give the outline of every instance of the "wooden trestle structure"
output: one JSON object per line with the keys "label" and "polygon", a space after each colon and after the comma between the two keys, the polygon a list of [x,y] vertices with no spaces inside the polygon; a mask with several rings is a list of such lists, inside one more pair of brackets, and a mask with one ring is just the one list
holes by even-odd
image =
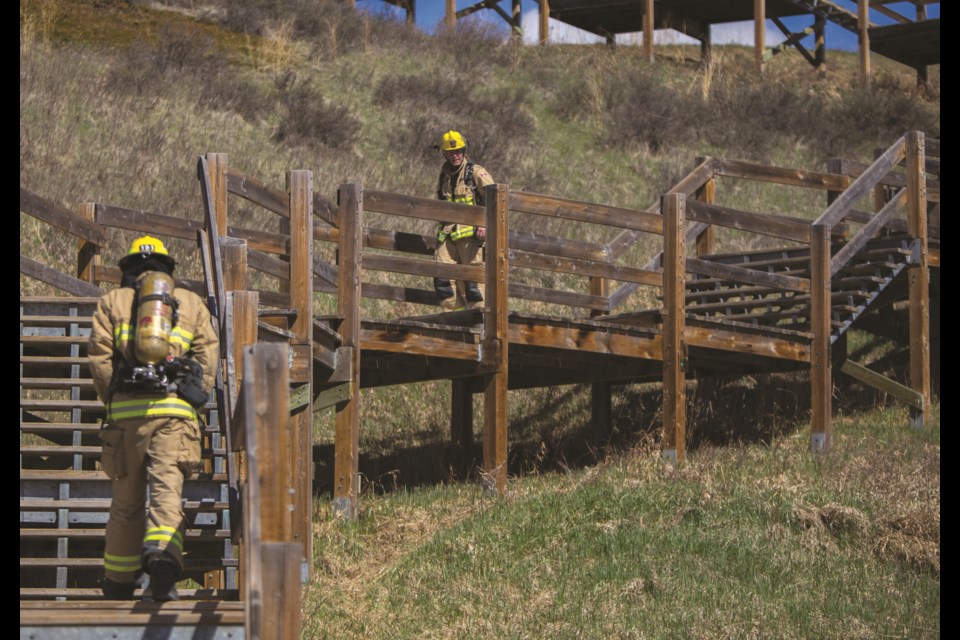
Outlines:
{"label": "wooden trestle structure", "polygon": [[[21,635],[56,628],[73,637],[134,637],[143,626],[168,626],[173,638],[208,625],[209,637],[296,637],[299,578],[310,574],[313,412],[331,406],[336,415],[333,512],[348,519],[358,517],[361,389],[439,379],[452,379],[452,441],[467,457],[474,442],[472,396],[482,392],[482,479],[493,491],[507,488],[508,390],[578,383],[593,384],[595,425],[609,420],[611,384],[661,382],[664,388],[662,454],[685,459],[686,383],[692,379],[780,371],[808,371],[812,394],[811,450],[831,448],[831,404],[836,370],[883,389],[910,406],[915,425],[922,425],[931,408],[931,368],[939,370],[940,142],[911,131],[868,165],[839,160],[822,173],[706,157],[645,212],[489,186],[483,208],[341,185],[335,204],[313,191],[310,171],[289,171],[282,191],[229,166],[223,154],[206,154],[198,164],[206,217],[201,222],[88,202],[72,211],[21,189],[21,211],[80,238],[76,274],[69,275],[21,255],[21,274],[45,282],[64,295],[21,298]],[[208,297],[223,344],[223,366],[205,430],[206,472],[186,485],[187,573],[197,584],[179,604],[107,603],[96,601],[110,485],[98,467],[97,433],[103,408],[93,394],[85,357],[94,297],[120,278],[118,269],[100,263],[109,243],[108,227],[198,243],[200,280],[179,282]],[[823,212],[814,220],[738,210],[716,204],[719,187],[726,180],[752,180],[825,192]],[[854,327],[910,343],[909,387],[847,359],[846,336]],[[441,265],[431,258],[436,238],[410,229],[410,219],[422,230],[441,220],[488,227],[487,254],[484,266]],[[431,277],[483,281],[487,292],[484,309],[372,318],[364,299],[391,300],[398,311],[436,306]],[[278,216],[277,233],[229,225],[228,198],[242,199]],[[762,249],[723,253],[717,239],[718,227],[766,239]],[[315,315],[314,298],[335,296],[336,313]],[[247,290],[260,273],[280,282],[275,290]],[[584,226],[610,237],[603,244],[582,240]],[[909,318],[906,336],[894,327],[901,312]],[[535,220],[536,233],[519,229],[525,216]]]}

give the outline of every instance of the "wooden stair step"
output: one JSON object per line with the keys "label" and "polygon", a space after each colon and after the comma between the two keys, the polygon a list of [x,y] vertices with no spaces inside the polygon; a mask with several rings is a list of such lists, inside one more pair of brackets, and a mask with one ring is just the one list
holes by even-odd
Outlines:
{"label": "wooden stair step", "polygon": [[79,431],[84,434],[91,434],[98,433],[101,428],[101,423],[76,423],[54,422],[28,422],[19,424],[21,433],[43,434]]}
{"label": "wooden stair step", "polygon": [[20,377],[20,386],[29,389],[46,389],[67,390],[75,388],[79,388],[85,390],[93,390],[93,382],[91,378],[54,378],[32,377]]}
{"label": "wooden stair step", "polygon": [[82,327],[92,327],[92,316],[88,315],[69,316],[61,315],[34,315],[20,315],[20,323],[25,326],[36,327],[40,326],[45,327],[60,327],[72,324],[76,324]]}

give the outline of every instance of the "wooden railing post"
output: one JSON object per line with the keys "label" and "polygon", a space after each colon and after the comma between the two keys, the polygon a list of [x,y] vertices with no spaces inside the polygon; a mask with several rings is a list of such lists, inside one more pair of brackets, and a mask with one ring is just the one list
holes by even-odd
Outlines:
{"label": "wooden railing post", "polygon": [[685,195],[669,192],[661,197],[661,210],[664,216],[664,269],[662,342],[663,380],[663,437],[662,454],[665,458],[680,461],[685,460],[686,395],[685,390],[686,366],[685,317],[686,248],[685,231]]}
{"label": "wooden railing post", "polygon": [[810,449],[815,452],[828,452],[832,445],[832,397],[831,328],[831,260],[830,229],[827,225],[814,224],[812,228],[811,251],[811,330],[813,337],[810,374],[812,414]]}
{"label": "wooden railing post", "polygon": [[360,308],[361,292],[363,213],[361,184],[343,184],[338,193],[340,235],[338,257],[338,309],[343,318],[340,328],[343,353],[348,353],[351,360],[351,371],[349,399],[336,405],[335,432],[334,495],[333,513],[337,517],[352,519],[357,517],[360,486],[359,469],[360,338],[361,324]]}
{"label": "wooden railing post", "polygon": [[[709,225],[702,232],[698,234],[696,240],[695,255],[699,258],[713,254],[715,250],[715,226]],[[695,196],[697,200],[706,204],[715,204],[716,198],[716,181],[714,177],[710,177],[697,191]],[[697,167],[707,159],[704,157],[698,157],[696,161]]]}
{"label": "wooden railing post", "polygon": [[221,239],[221,244],[224,278],[224,287],[226,291],[241,291],[246,290],[247,260],[247,240],[227,237]]}
{"label": "wooden railing post", "polygon": [[908,268],[910,310],[909,314],[910,336],[910,387],[923,395],[923,411],[911,410],[911,425],[921,428],[930,414],[931,393],[930,370],[931,357],[930,350],[930,328],[929,269],[925,157],[925,140],[923,132],[913,131],[906,134],[906,164],[908,199],[908,233],[915,238],[914,263]]}
{"label": "wooden railing post", "polygon": [[[312,399],[312,355],[311,350],[313,322],[313,262],[312,243],[313,193],[312,172],[303,170],[287,172],[286,184],[290,217],[290,268],[289,289],[292,309],[297,313],[290,330],[295,336],[291,343],[295,365],[291,371],[290,382],[297,387],[307,386],[308,396]],[[308,580],[312,569],[313,451],[312,429],[313,425],[312,403],[308,401],[296,409],[291,417],[293,445],[298,454],[296,463],[291,469],[291,483],[294,491],[293,540],[301,544],[305,569],[305,576]]]}
{"label": "wooden railing post", "polygon": [[858,0],[858,44],[860,67],[860,78],[861,82],[864,86],[868,86],[870,82],[871,68],[870,56],[871,56],[869,36],[869,0]]}
{"label": "wooden railing post", "polygon": [[764,67],[765,39],[765,0],[754,0],[754,55],[756,70],[763,73]]}
{"label": "wooden railing post", "polygon": [[539,0],[539,36],[538,41],[541,46],[549,44],[549,16],[550,12],[549,5],[549,0]]}
{"label": "wooden railing post", "polygon": [[[97,271],[101,264],[101,247],[95,243],[80,239],[78,251],[77,272],[78,278],[92,284],[96,284]],[[83,218],[95,223],[95,203],[83,203],[78,206],[78,214]]]}
{"label": "wooden railing post", "polygon": [[644,0],[643,19],[642,23],[643,33],[643,54],[644,60],[648,63],[652,63],[655,61],[654,48],[654,43],[655,33],[654,28],[655,24],[654,19],[654,0]]}
{"label": "wooden railing post", "polygon": [[228,193],[226,177],[228,165],[228,156],[224,153],[208,153],[206,156],[211,190],[210,194],[218,232],[222,236],[227,236],[228,230],[227,197]]}
{"label": "wooden railing post", "polygon": [[[591,385],[591,417],[593,428],[605,433],[610,433],[612,429],[612,386],[609,381],[595,382]],[[590,294],[594,296],[609,297],[609,280],[602,277],[589,277]],[[591,317],[595,317],[609,313],[600,310],[591,310]]]}
{"label": "wooden railing post", "polygon": [[487,237],[487,252],[485,266],[486,311],[484,317],[483,359],[494,366],[493,372],[485,374],[483,441],[484,480],[487,487],[501,493],[506,490],[508,437],[507,429],[508,355],[508,186],[503,184],[487,186],[485,193]]}

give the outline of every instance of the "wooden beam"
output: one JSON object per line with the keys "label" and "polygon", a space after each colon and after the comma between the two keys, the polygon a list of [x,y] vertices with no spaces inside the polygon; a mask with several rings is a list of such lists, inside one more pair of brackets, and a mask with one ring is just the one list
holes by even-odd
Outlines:
{"label": "wooden beam", "polygon": [[549,0],[539,0],[539,44],[543,46],[547,45],[549,41],[549,16],[550,12],[549,5]]}
{"label": "wooden beam", "polygon": [[524,192],[513,192],[510,196],[509,207],[512,211],[578,221],[615,227],[619,229],[629,229],[658,234],[663,234],[663,221],[660,215],[643,211],[577,201],[569,199]]}
{"label": "wooden beam", "polygon": [[723,264],[713,261],[691,258],[686,260],[688,271],[692,273],[731,280],[736,282],[776,288],[789,291],[810,292],[810,281],[802,278],[731,265]]}
{"label": "wooden beam", "polygon": [[[739,331],[719,329],[715,327],[692,326],[694,322],[701,324],[705,318],[690,318],[687,324],[685,334],[687,345],[692,348],[697,347],[755,356],[761,356],[778,360],[787,360],[797,362],[810,362],[810,349],[807,343],[761,335],[752,335]],[[732,321],[720,321],[724,324],[733,325]]]}
{"label": "wooden beam", "polygon": [[830,231],[828,225],[816,224],[813,228],[813,236],[811,246],[811,276],[812,299],[811,330],[814,335],[812,347],[810,376],[812,413],[810,448],[815,452],[828,452],[832,446],[832,395],[831,324]]}
{"label": "wooden beam", "polygon": [[247,260],[248,254],[246,242],[235,238],[223,237],[221,243],[224,278],[224,286],[227,291],[246,290]]}
{"label": "wooden beam", "polygon": [[350,347],[353,358],[350,400],[337,405],[335,423],[334,501],[333,509],[335,516],[352,520],[357,518],[360,486],[359,465],[359,433],[361,308],[362,236],[364,205],[362,198],[363,192],[360,184],[345,184],[340,187],[338,198],[340,204],[339,221],[340,237],[338,275],[338,312],[343,318],[339,329],[343,347]]}
{"label": "wooden beam", "polygon": [[508,437],[507,429],[508,371],[508,213],[508,189],[506,184],[495,184],[485,188],[487,240],[488,250],[485,265],[485,281],[486,309],[484,316],[483,350],[491,352],[482,354],[482,359],[493,364],[495,371],[484,375],[483,462],[484,480],[487,487],[501,493],[506,490]]}
{"label": "wooden beam", "polygon": [[714,159],[715,171],[717,175],[774,183],[792,186],[817,189],[842,191],[848,187],[852,181],[848,176],[829,172],[825,173],[733,160]]}
{"label": "wooden beam", "polygon": [[[96,284],[95,279],[95,272],[101,263],[101,246],[94,242],[82,239],[79,242],[77,258],[77,276],[79,279],[92,284]],[[90,202],[79,205],[77,213],[79,217],[92,223],[95,223],[95,204]]]}
{"label": "wooden beam", "polygon": [[839,371],[862,383],[877,389],[894,397],[922,413],[924,406],[924,399],[922,394],[866,367],[848,359],[844,361]]}
{"label": "wooden beam", "polygon": [[643,26],[643,45],[644,59],[649,63],[655,62],[654,49],[654,41],[655,37],[654,26],[654,0],[644,0],[642,28]]}
{"label": "wooden beam", "polygon": [[[598,430],[602,433],[610,433],[612,429],[612,389],[609,382],[603,381],[601,382],[593,382],[591,386],[591,420],[593,428]],[[609,281],[600,277],[591,277],[589,282],[591,295],[605,297],[609,296]],[[590,317],[595,317],[601,314],[601,311],[593,310]],[[660,279],[662,285],[662,273]]]}
{"label": "wooden beam", "polygon": [[261,502],[258,513],[248,515],[260,518],[262,540],[276,542],[292,542],[294,535],[292,515],[292,481],[295,452],[299,452],[299,447],[295,447],[295,428],[290,419],[289,400],[288,345],[281,343],[261,343],[254,348],[255,358],[255,422],[258,457],[258,480],[260,487]]}
{"label": "wooden beam", "polygon": [[713,204],[708,204],[694,200],[689,200],[686,207],[687,217],[691,220],[713,225],[721,226],[802,243],[809,243],[810,235],[810,226],[809,221],[782,216],[742,211]]}
{"label": "wooden beam", "polygon": [[206,156],[209,175],[209,182],[211,190],[210,195],[213,205],[213,210],[216,220],[216,227],[222,235],[228,228],[227,199],[228,191],[227,182],[228,160],[227,153],[207,153]]}
{"label": "wooden beam", "polygon": [[98,224],[81,216],[66,208],[54,202],[41,197],[21,187],[20,192],[20,211],[52,226],[89,242],[102,245],[107,242],[106,231]]}
{"label": "wooden beam", "polygon": [[445,277],[453,279],[460,279],[478,282],[483,280],[483,267],[478,265],[442,264],[433,261],[371,253],[363,253],[363,263],[365,269],[432,277]]}
{"label": "wooden beam", "polygon": [[686,226],[685,215],[685,197],[681,194],[664,194],[660,204],[665,217],[664,253],[663,322],[662,328],[663,344],[663,432],[662,455],[681,462],[685,459],[686,421],[686,401],[685,386],[687,363],[686,343],[684,339],[685,327],[686,251],[684,231]]}
{"label": "wooden beam", "polygon": [[368,328],[362,329],[360,343],[364,351],[381,351],[391,353],[405,354],[428,355],[441,358],[480,360],[480,347],[475,343],[449,339],[433,335],[425,335],[418,332],[406,330],[399,328],[375,329]]}
{"label": "wooden beam", "polygon": [[88,282],[73,277],[46,266],[28,257],[20,255],[20,273],[52,286],[75,296],[101,296],[105,292],[101,288]]}
{"label": "wooden beam", "polygon": [[[715,250],[715,228],[711,225],[696,236],[695,255],[700,258],[713,254]],[[715,205],[716,191],[716,178],[709,178],[701,188],[696,191],[695,199],[708,205]],[[701,164],[705,160],[704,156],[697,159],[697,164]]]}
{"label": "wooden beam", "polygon": [[[289,287],[291,308],[297,313],[289,329],[295,337],[291,345],[309,348],[312,340],[313,322],[313,270],[312,229],[314,193],[312,172],[303,170],[287,171],[286,182],[290,232],[290,270]],[[292,469],[291,481],[294,489],[294,529],[291,541],[299,543],[307,569],[307,578],[312,572],[313,543],[312,524],[313,500],[313,416],[312,405],[308,403],[290,416],[291,430],[291,441],[297,454]],[[294,381],[307,387],[309,394],[312,383],[312,367],[306,367],[305,377]]]}
{"label": "wooden beam", "polygon": [[366,190],[364,194],[364,206],[367,210],[392,215],[450,223],[457,223],[475,226],[484,226],[484,211],[482,207],[448,202],[435,199],[425,198],[371,190]]}
{"label": "wooden beam", "polygon": [[240,172],[233,168],[228,168],[226,172],[226,187],[228,192],[237,195],[274,213],[283,217],[290,217],[287,205],[287,195],[284,191],[269,186],[261,181]]}
{"label": "wooden beam", "polygon": [[869,0],[858,0],[858,46],[860,66],[860,75],[861,83],[865,86],[869,85],[871,72],[869,30],[870,26],[869,19]]}
{"label": "wooden beam", "polygon": [[573,292],[555,290],[516,283],[510,283],[508,289],[510,297],[519,298],[552,304],[608,311],[609,306],[608,298]]}
{"label": "wooden beam", "polygon": [[456,27],[456,0],[446,0],[445,5],[444,25],[448,30],[453,31]]}
{"label": "wooden beam", "polygon": [[836,275],[840,270],[844,268],[851,259],[864,248],[869,241],[874,238],[900,208],[907,204],[908,198],[907,189],[901,189],[892,199],[861,228],[855,236],[848,241],[846,245],[831,258],[831,277]]}
{"label": "wooden beam", "polygon": [[[257,311],[259,304],[259,297],[256,292],[244,291],[232,291],[227,294],[225,315],[227,316],[226,329],[222,334],[223,346],[226,359],[227,374],[225,378],[228,383],[232,381],[235,385],[227,390],[231,402],[235,401],[243,383],[245,369],[243,360],[245,349],[257,343],[258,320]],[[231,444],[235,450],[240,451],[245,447],[246,434],[241,420],[234,420],[232,425],[234,432],[231,436]]]}
{"label": "wooden beam", "polygon": [[589,260],[567,259],[522,251],[512,250],[509,253],[511,267],[517,267],[539,269],[585,276],[604,278],[653,286],[662,286],[663,277],[661,272],[640,269]]}
{"label": "wooden beam", "polygon": [[848,211],[863,197],[867,195],[880,180],[904,158],[905,144],[902,137],[882,154],[878,159],[838,196],[834,200],[815,222],[815,224],[827,226],[830,230],[843,219]]}
{"label": "wooden beam", "polygon": [[819,13],[814,15],[814,55],[815,67],[818,69],[820,77],[824,77],[827,69],[826,64],[826,45],[825,41],[826,23],[826,17]]}
{"label": "wooden beam", "polygon": [[906,136],[908,211],[908,221],[909,233],[917,239],[918,249],[915,262],[908,267],[910,313],[910,386],[924,397],[924,403],[921,411],[911,411],[912,426],[923,427],[931,414],[930,349],[930,286],[926,186],[926,177],[924,167],[924,136],[923,132],[911,131]]}
{"label": "wooden beam", "polygon": [[765,36],[765,0],[754,0],[754,59],[757,72],[763,72],[764,68]]}
{"label": "wooden beam", "polygon": [[261,592],[262,613],[259,633],[251,629],[251,637],[263,640],[283,640],[300,637],[301,563],[301,548],[299,544],[286,542],[272,542],[264,541],[259,548],[262,557]]}

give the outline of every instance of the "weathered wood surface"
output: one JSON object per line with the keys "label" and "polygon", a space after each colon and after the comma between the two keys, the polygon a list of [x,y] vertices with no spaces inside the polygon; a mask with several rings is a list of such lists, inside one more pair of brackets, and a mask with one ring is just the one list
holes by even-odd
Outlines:
{"label": "weathered wood surface", "polygon": [[[243,604],[239,602],[191,601],[166,602],[162,603],[143,601],[129,602],[63,601],[59,602],[41,601],[33,602],[20,600],[20,627],[148,627],[159,624],[159,628],[188,626],[199,627],[238,626],[244,623]],[[185,597],[194,595],[194,590],[179,590]],[[63,596],[80,590],[62,590]],[[48,590],[49,597],[57,597],[53,590]],[[98,596],[100,588],[83,591],[92,591]],[[76,593],[81,598],[83,593]],[[205,633],[198,629],[197,633]]]}
{"label": "weathered wood surface", "polygon": [[507,419],[508,381],[508,281],[509,277],[508,242],[508,187],[500,184],[485,187],[485,223],[488,233],[488,252],[485,263],[485,279],[488,284],[485,290],[485,305],[488,310],[485,314],[481,358],[485,364],[492,366],[494,370],[484,375],[483,465],[484,479],[488,486],[500,493],[506,491],[507,471],[508,428]]}
{"label": "weathered wood surface", "polygon": [[479,344],[454,340],[397,329],[365,329],[360,332],[360,343],[363,350],[428,355],[437,357],[479,360]]}
{"label": "weathered wood surface", "polygon": [[484,207],[452,203],[434,199],[417,197],[372,190],[365,190],[363,194],[365,209],[386,214],[451,223],[456,223],[477,226],[485,226]]}
{"label": "weathered wood surface", "polygon": [[226,171],[226,184],[228,191],[283,217],[289,217],[289,212],[287,206],[287,194],[283,191],[272,187],[257,179],[247,175],[231,167]]}
{"label": "weathered wood surface", "polygon": [[749,354],[784,360],[790,360],[800,362],[808,362],[810,358],[810,348],[808,344],[799,342],[758,335],[752,335],[739,331],[726,331],[719,329],[688,325],[685,330],[686,343],[691,347],[700,347]]}
{"label": "weathered wood surface", "polygon": [[581,326],[558,326],[527,322],[520,323],[511,319],[509,327],[509,339],[511,344],[515,344],[619,355],[637,358],[660,360],[662,355],[661,339],[640,335],[632,335],[628,332],[615,333],[600,327],[594,329]]}
{"label": "weathered wood surface", "polygon": [[880,231],[900,208],[907,204],[908,196],[906,189],[901,189],[887,204],[868,221],[848,243],[834,254],[831,260],[831,276],[835,275],[866,246],[869,241],[877,235]]}
{"label": "weathered wood surface", "polygon": [[560,291],[511,282],[508,287],[510,297],[519,298],[553,304],[606,311],[609,307],[608,299],[604,297],[565,291]]}
{"label": "weathered wood surface", "polygon": [[20,255],[20,273],[55,287],[72,295],[83,296],[94,296],[103,294],[103,290],[92,284],[60,272],[25,256]]}
{"label": "weathered wood surface", "polygon": [[290,278],[290,263],[284,261],[272,255],[253,249],[247,248],[247,265],[251,268],[271,276],[286,280]]}
{"label": "weathered wood surface", "polygon": [[694,258],[689,258],[686,262],[687,270],[692,273],[720,278],[724,280],[769,287],[790,291],[810,292],[810,283],[807,279],[732,265]]}
{"label": "weathered wood surface", "polygon": [[[907,178],[905,174],[895,169],[880,179],[879,184],[897,189],[905,188],[907,185]],[[843,172],[853,177],[858,177],[864,173],[871,165],[846,159],[842,159],[840,163]],[[927,184],[928,202],[940,203],[941,185],[939,180],[928,179],[926,180]]]}
{"label": "weathered wood surface", "polygon": [[845,190],[837,196],[833,202],[816,221],[815,224],[824,225],[830,230],[843,219],[846,214],[860,199],[868,194],[872,188],[904,158],[905,144],[903,137],[885,151],[880,157]]}
{"label": "weathered wood surface", "polygon": [[663,235],[663,218],[656,213],[584,202],[532,193],[511,192],[509,206],[512,211],[615,227]]}
{"label": "weathered wood surface", "polygon": [[910,352],[910,384],[912,389],[920,393],[924,400],[922,409],[913,411],[911,418],[915,426],[923,425],[931,416],[930,343],[930,282],[927,216],[927,190],[923,163],[925,144],[923,133],[914,131],[906,134],[907,190],[909,195],[908,210],[909,234],[917,238],[917,250],[914,263],[908,269],[909,288]]}
{"label": "weathered wood surface", "polygon": [[814,335],[811,356],[811,402],[812,406],[811,437],[811,448],[816,451],[829,451],[831,447],[832,433],[832,390],[831,335],[832,331],[831,318],[832,310],[830,296],[831,290],[829,224],[816,224],[814,228],[814,234],[811,246],[811,269],[812,273],[811,330]]}
{"label": "weathered wood surface", "polygon": [[685,389],[687,365],[687,355],[685,337],[685,313],[686,248],[684,229],[686,225],[686,198],[681,194],[664,194],[661,200],[661,207],[664,217],[664,265],[662,347],[663,373],[663,453],[681,461],[685,459],[686,432],[686,396]]}
{"label": "weathered wood surface", "polygon": [[547,270],[584,276],[592,276],[653,286],[662,286],[663,277],[661,272],[634,268],[627,266],[606,263],[602,262],[550,256],[517,250],[509,250],[510,267],[529,268]]}
{"label": "weathered wood surface", "polygon": [[892,396],[914,408],[922,411],[924,407],[924,399],[922,393],[916,391],[851,360],[846,360],[838,370],[864,384],[868,385]]}
{"label": "weathered wood surface", "polygon": [[477,265],[444,264],[434,261],[371,253],[366,252],[363,256],[363,266],[367,269],[432,277],[440,277],[477,282],[483,282],[484,274],[483,266]]}
{"label": "weathered wood surface", "polygon": [[736,160],[715,159],[713,167],[716,173],[720,175],[757,181],[770,182],[791,186],[827,190],[841,191],[847,188],[852,182],[850,177],[842,174],[818,172],[772,166]]}
{"label": "weathered wood surface", "polygon": [[185,239],[192,239],[196,237],[196,232],[203,227],[202,221],[161,214],[143,210],[137,210],[106,204],[97,204],[95,208],[97,224],[105,226],[121,228],[129,230],[169,237]]}
{"label": "weathered wood surface", "polygon": [[789,240],[797,242],[810,243],[810,225],[808,221],[770,214],[748,212],[692,200],[688,200],[687,205],[688,218],[691,220]]}
{"label": "weathered wood surface", "polygon": [[20,192],[20,211],[28,214],[39,220],[89,242],[101,245],[107,241],[107,234],[103,227],[54,202],[50,201],[21,187]]}

